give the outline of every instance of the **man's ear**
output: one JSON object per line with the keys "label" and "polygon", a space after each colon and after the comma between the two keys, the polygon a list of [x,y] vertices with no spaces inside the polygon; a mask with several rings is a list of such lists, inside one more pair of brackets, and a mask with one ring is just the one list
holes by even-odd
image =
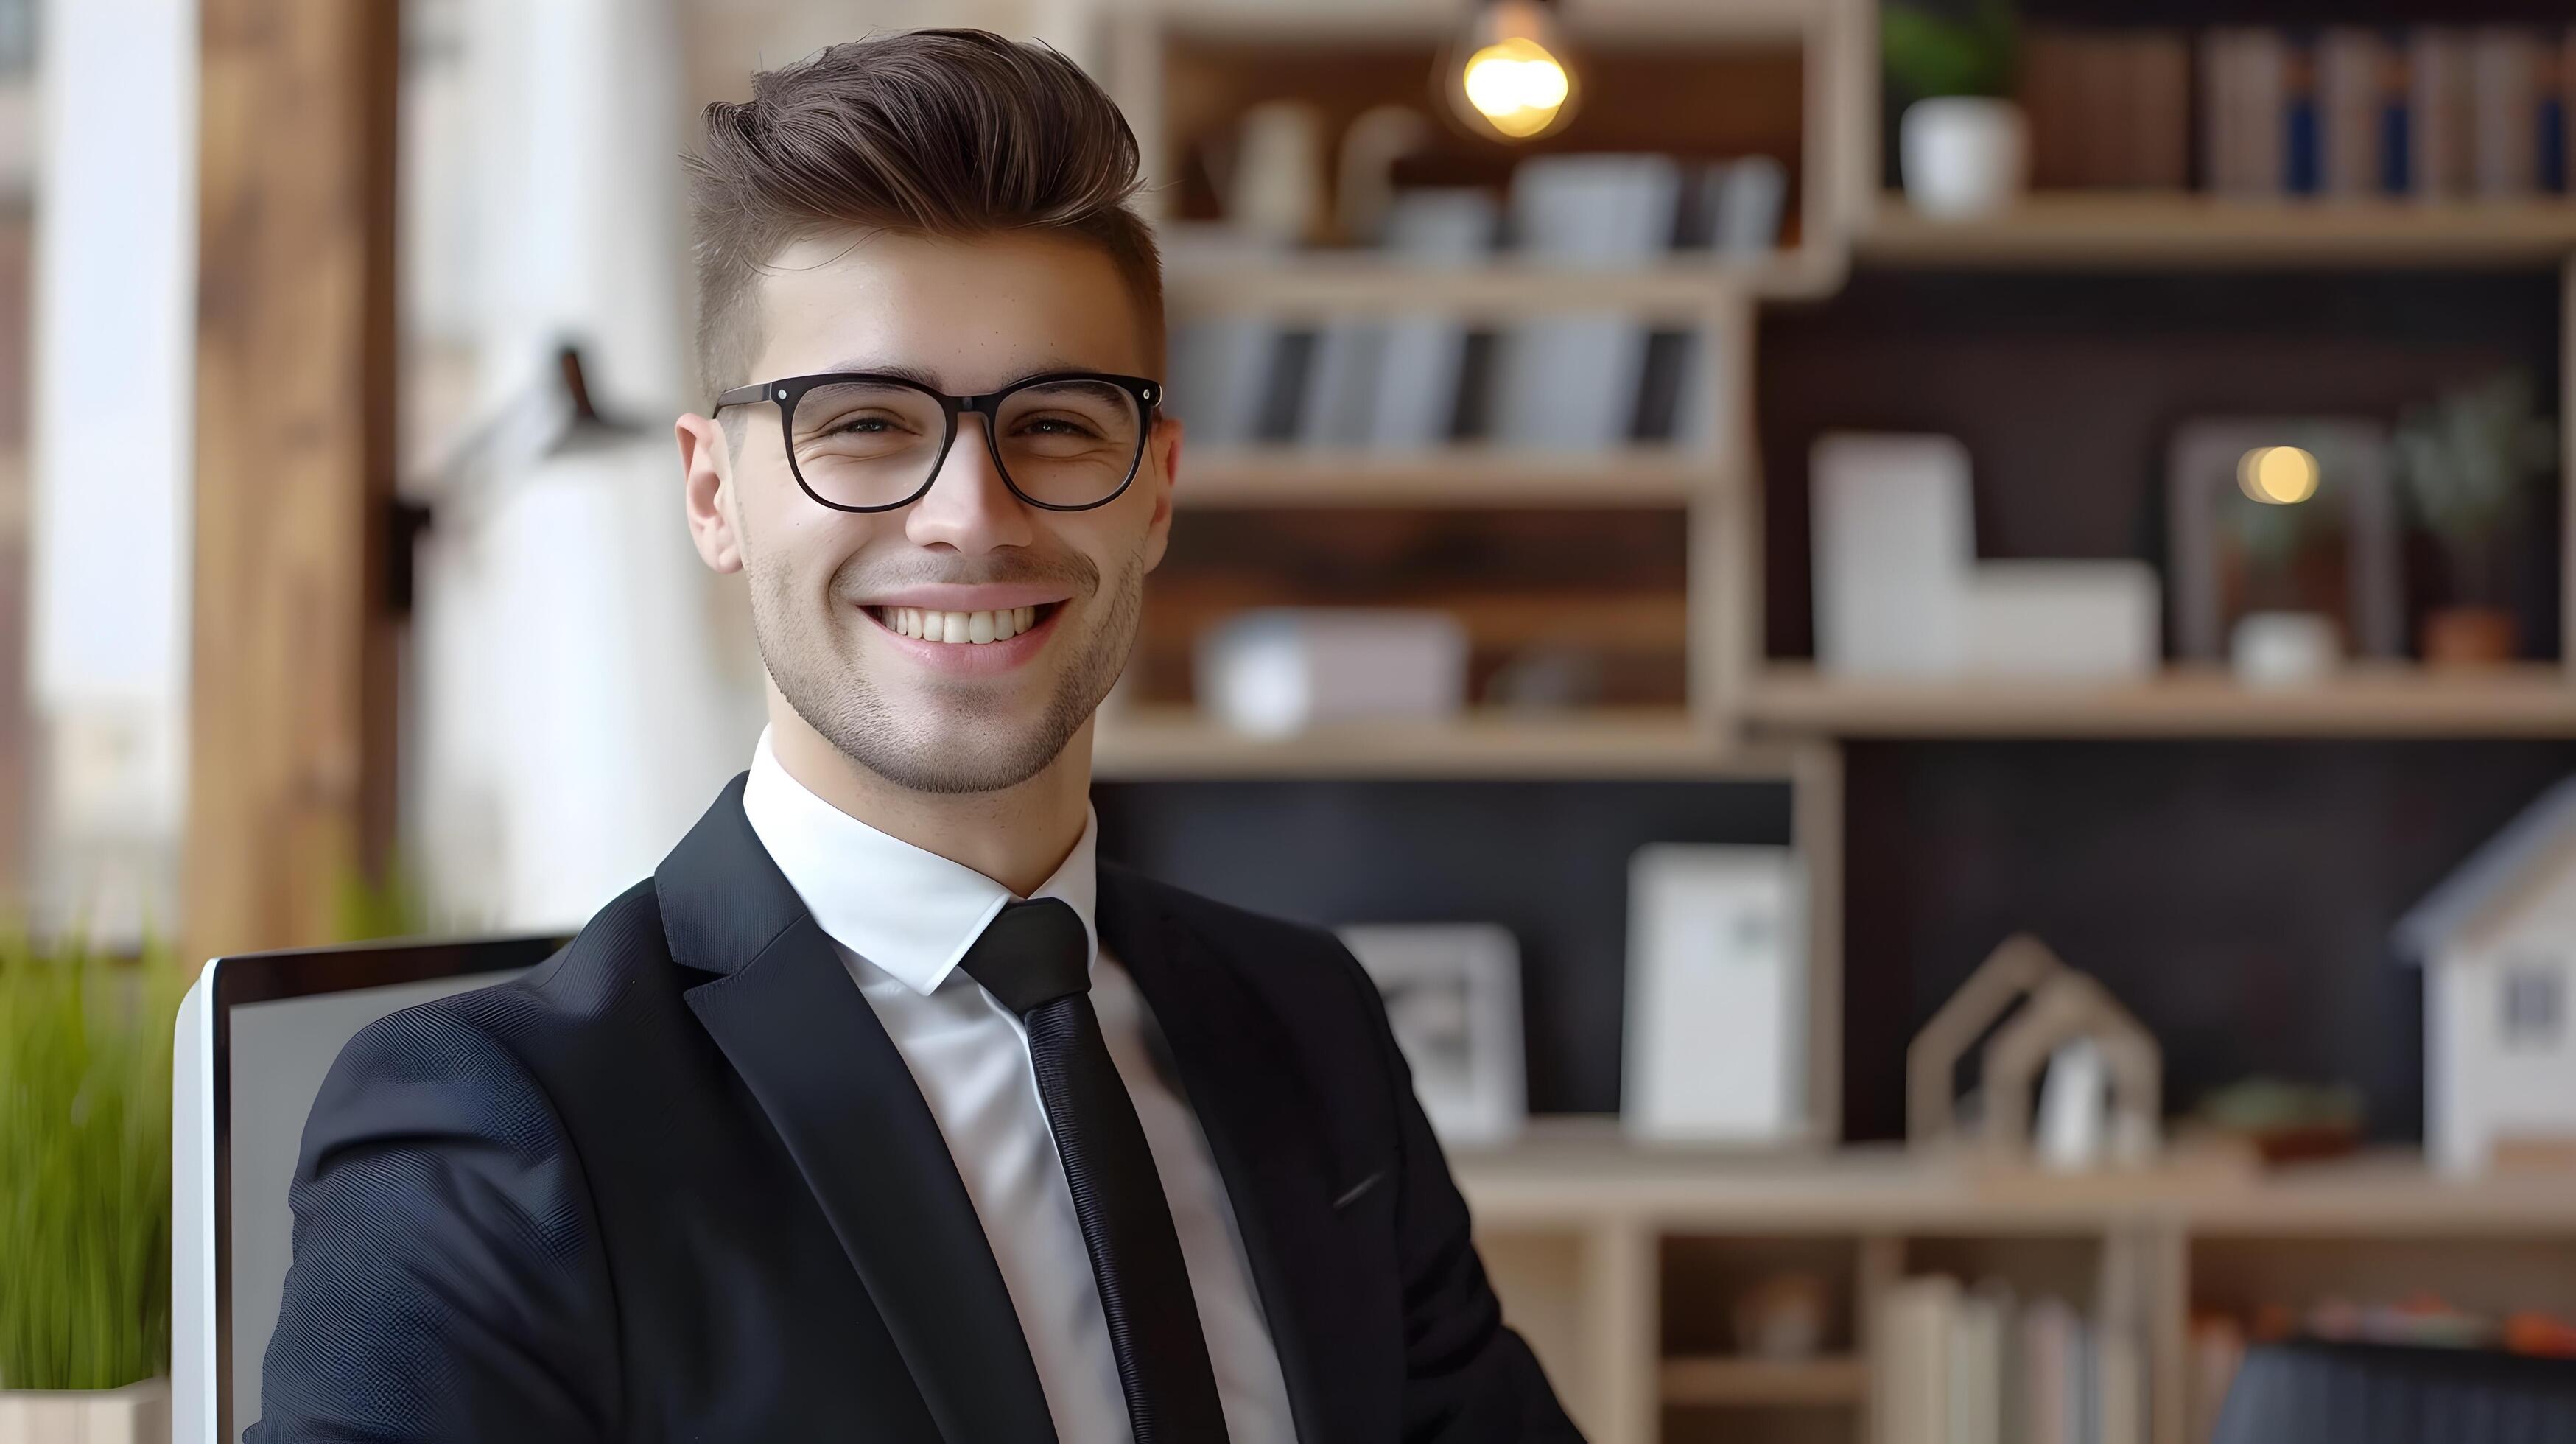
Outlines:
{"label": "man's ear", "polygon": [[1158,417],[1148,439],[1147,480],[1153,484],[1154,510],[1150,520],[1144,568],[1150,572],[1158,566],[1166,551],[1172,515],[1172,492],[1178,481],[1184,426],[1179,419],[1165,415]]}
{"label": "man's ear", "polygon": [[674,429],[683,467],[685,507],[693,543],[705,564],[720,574],[739,571],[743,565],[739,530],[730,511],[734,503],[729,482],[730,445],[720,423],[693,412],[679,418]]}

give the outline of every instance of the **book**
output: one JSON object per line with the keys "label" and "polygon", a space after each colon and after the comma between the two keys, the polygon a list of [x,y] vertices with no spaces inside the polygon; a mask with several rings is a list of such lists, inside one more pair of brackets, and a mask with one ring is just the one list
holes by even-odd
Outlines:
{"label": "book", "polygon": [[2484,27],[2472,32],[2469,41],[2473,190],[2486,199],[2515,199],[2533,192],[2537,175],[2539,45],[2532,33],[2509,27]]}
{"label": "book", "polygon": [[2424,27],[2411,31],[2406,39],[2408,95],[2408,193],[2424,199],[2455,199],[2469,192],[2473,175],[2473,124],[2467,33],[2451,27]]}
{"label": "book", "polygon": [[2016,1411],[2014,1444],[2074,1444],[2074,1436],[2067,1427],[2075,1409],[2068,1375],[2074,1364],[2073,1311],[2054,1298],[2032,1299],[2015,1322],[2016,1349],[2021,1361],[2021,1404]]}
{"label": "book", "polygon": [[1880,1364],[1872,1371],[1873,1403],[1881,1427],[1879,1444],[1948,1444],[1950,1422],[1951,1342],[1960,1306],[1960,1287],[1954,1279],[1937,1276],[1904,1280],[1891,1287],[1878,1308]]}
{"label": "book", "polygon": [[2344,199],[2378,194],[2383,189],[2383,88],[2389,55],[2381,36],[2369,28],[2338,25],[2324,30],[2316,45],[2317,88],[2320,123],[2320,188],[2324,194]]}
{"label": "book", "polygon": [[2323,155],[2318,43],[2314,32],[2300,31],[2286,36],[2282,48],[2280,130],[2283,144],[2280,189],[2290,195],[2313,195],[2321,191]]}
{"label": "book", "polygon": [[2124,61],[2128,77],[2125,134],[2130,145],[2123,173],[2125,185],[2160,190],[2182,190],[2190,184],[2192,80],[2192,52],[2188,40],[2180,31],[2144,31],[2125,37]]}
{"label": "book", "polygon": [[1949,1375],[1946,1444],[2003,1444],[2005,1341],[2011,1309],[2010,1293],[1993,1284],[1982,1284],[1958,1298],[1947,1359]]}
{"label": "book", "polygon": [[1246,444],[1254,438],[1263,402],[1270,388],[1280,330],[1275,324],[1257,316],[1215,315],[1185,323],[1173,331],[1168,369],[1174,379],[1167,402],[1173,414],[1186,421],[1193,442],[1218,447]]}
{"label": "book", "polygon": [[[1466,376],[1469,330],[1464,319],[1454,315],[1410,314],[1385,319],[1375,346],[1376,391],[1364,422],[1355,428],[1368,445],[1393,449],[1418,449],[1446,443],[1457,434],[1461,394]],[[1493,196],[1477,188],[1443,188],[1399,191],[1387,212],[1385,247],[1391,259],[1402,264],[1450,266],[1474,264],[1491,253],[1500,213]]]}
{"label": "book", "polygon": [[[1649,330],[1626,312],[1603,311],[1544,316],[1518,324],[1498,338],[1491,412],[1494,439],[1501,444],[1561,450],[1607,449],[1630,439],[1643,378]],[[1510,213],[1521,254],[1534,265],[1589,268],[1630,267],[1664,255],[1675,239],[1681,190],[1679,163],[1663,155],[1569,155],[1540,157],[1522,162],[1513,175]]]}
{"label": "book", "polygon": [[2240,197],[2274,197],[2287,191],[2291,125],[2285,114],[2289,92],[2288,41],[2280,31],[2227,26],[2210,32],[2203,42],[2204,93],[2208,96],[2208,111],[2204,118],[2204,174],[2212,193]]}

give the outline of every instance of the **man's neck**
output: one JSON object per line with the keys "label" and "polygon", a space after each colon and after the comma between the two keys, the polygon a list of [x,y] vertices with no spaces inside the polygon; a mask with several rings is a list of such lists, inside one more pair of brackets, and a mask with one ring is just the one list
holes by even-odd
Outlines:
{"label": "man's neck", "polygon": [[929,794],[899,787],[849,759],[772,692],[769,708],[772,752],[790,777],[836,809],[886,834],[982,873],[1022,897],[1032,893],[1050,878],[1079,841],[1086,823],[1093,722],[1088,718],[1053,763],[1020,785],[991,793]]}

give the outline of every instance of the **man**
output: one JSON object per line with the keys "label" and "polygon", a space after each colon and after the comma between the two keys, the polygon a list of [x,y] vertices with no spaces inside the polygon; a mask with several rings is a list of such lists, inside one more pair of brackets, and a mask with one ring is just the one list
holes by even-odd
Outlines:
{"label": "man", "polygon": [[395,1014],[351,1042],[314,1106],[293,1191],[296,1254],[266,1365],[258,1440],[798,1440],[1302,1444],[1576,1438],[1525,1344],[1502,1324],[1454,1188],[1367,979],[1329,934],[1236,911],[1097,862],[1087,791],[1094,711],[1134,648],[1142,580],[1164,553],[1182,429],[1162,411],[1159,261],[1128,201],[1138,184],[1136,143],[1108,99],[1062,56],[970,31],[865,40],[756,79],[751,102],[714,105],[694,178],[710,412],[677,421],[690,531],[708,566],[747,576],[770,718],[752,763],[665,861],[527,979]]}

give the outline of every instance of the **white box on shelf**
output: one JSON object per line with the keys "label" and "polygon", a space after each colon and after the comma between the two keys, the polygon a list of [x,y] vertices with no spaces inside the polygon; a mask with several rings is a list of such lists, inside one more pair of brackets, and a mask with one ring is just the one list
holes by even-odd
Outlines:
{"label": "white box on shelf", "polygon": [[1630,862],[1630,909],[1622,1117],[1630,1135],[1650,1141],[1768,1143],[1794,1140],[1805,1126],[1806,986],[1801,873],[1791,849],[1772,847],[1654,844],[1638,849]]}
{"label": "white box on shelf", "polygon": [[1834,433],[1819,437],[1810,452],[1816,651],[1821,670],[1850,675],[1941,675],[1957,671],[1961,656],[1967,583],[1974,557],[1969,455],[1957,439],[1936,435]]}
{"label": "white box on shelf", "polygon": [[1415,1092],[1437,1136],[1450,1145],[1497,1146],[1516,1138],[1527,1116],[1519,960],[1516,941],[1510,930],[1493,923],[1406,923],[1344,926],[1337,933],[1382,992],[1392,1030],[1412,1072]]}
{"label": "white box on shelf", "polygon": [[1965,600],[1961,666],[1967,672],[2032,677],[2104,679],[2152,675],[2161,661],[2161,588],[2153,567],[2136,561],[2015,561],[1982,563],[1971,572]]}
{"label": "white box on shelf", "polygon": [[1366,720],[1434,720],[1457,714],[1465,705],[1469,639],[1457,619],[1437,611],[1391,609],[1279,608],[1245,612],[1205,632],[1195,655],[1200,706],[1232,728],[1259,736],[1284,736],[1318,723]]}

